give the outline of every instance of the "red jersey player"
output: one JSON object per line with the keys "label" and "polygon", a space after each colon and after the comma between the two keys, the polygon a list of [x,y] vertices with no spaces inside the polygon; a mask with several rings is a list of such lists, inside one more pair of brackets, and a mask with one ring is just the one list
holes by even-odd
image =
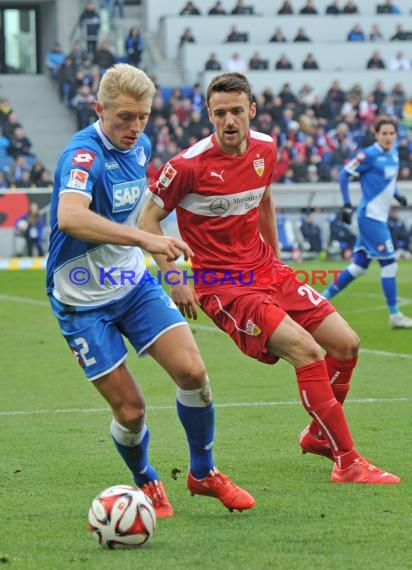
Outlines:
{"label": "red jersey player", "polygon": [[334,462],[331,478],[332,482],[384,484],[401,482],[399,478],[372,465],[357,452],[342,408],[357,359],[359,340],[356,334],[326,299],[309,286],[298,282],[292,277],[292,270],[281,264],[276,229],[276,221],[271,188],[276,162],[276,144],[270,136],[250,130],[249,123],[257,111],[246,76],[236,73],[224,73],[211,80],[206,96],[209,118],[216,132],[174,157],[156,175],[150,187],[152,193],[140,216],[140,228],[161,235],[160,222],[176,209],[180,233],[194,253],[192,263],[196,278],[194,289],[187,285],[177,266],[160,255],[154,256],[162,271],[176,270],[176,283],[172,288],[172,297],[185,316],[196,318],[199,304],[218,327],[227,332],[244,353],[263,362],[273,364],[281,357],[294,365],[302,404],[313,420],[298,438],[302,451],[325,456]]}

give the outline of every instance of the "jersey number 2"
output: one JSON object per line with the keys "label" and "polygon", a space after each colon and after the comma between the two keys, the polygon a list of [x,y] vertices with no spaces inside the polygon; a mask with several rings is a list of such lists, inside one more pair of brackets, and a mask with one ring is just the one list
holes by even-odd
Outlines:
{"label": "jersey number 2", "polygon": [[299,295],[303,297],[307,295],[312,304],[316,305],[315,306],[319,305],[324,298],[312,288],[306,285],[302,285],[298,287],[297,291]]}
{"label": "jersey number 2", "polygon": [[85,366],[90,366],[96,363],[96,359],[93,357],[89,357],[88,359],[87,355],[90,349],[89,348],[87,341],[82,337],[77,337],[79,338],[74,339],[74,343],[78,346],[80,347],[79,352],[83,360]]}

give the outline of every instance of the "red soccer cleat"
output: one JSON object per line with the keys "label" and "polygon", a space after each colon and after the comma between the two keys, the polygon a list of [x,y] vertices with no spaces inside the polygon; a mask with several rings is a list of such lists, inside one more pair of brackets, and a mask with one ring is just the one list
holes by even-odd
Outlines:
{"label": "red soccer cleat", "polygon": [[205,478],[199,480],[194,478],[189,470],[187,480],[187,486],[192,496],[197,495],[201,495],[213,497],[219,499],[225,507],[227,507],[231,512],[234,510],[242,511],[254,507],[256,501],[247,491],[236,485],[226,476],[218,471],[216,468],[213,468]]}
{"label": "red soccer cleat", "polygon": [[141,487],[141,489],[145,494],[151,500],[156,513],[157,518],[172,517],[174,513],[173,509],[169,501],[166,493],[163,486],[162,482],[158,481],[150,481]]}
{"label": "red soccer cleat", "polygon": [[309,430],[309,426],[307,426],[302,432],[299,438],[299,444],[302,450],[302,454],[309,453],[316,454],[324,456],[334,461],[333,453],[331,449],[327,440],[315,437]]}
{"label": "red soccer cleat", "polygon": [[394,475],[382,470],[371,464],[365,459],[365,458],[359,457],[350,465],[347,468],[341,469],[335,464],[332,471],[331,481],[337,483],[353,483],[376,484],[396,484],[401,482],[400,478]]}

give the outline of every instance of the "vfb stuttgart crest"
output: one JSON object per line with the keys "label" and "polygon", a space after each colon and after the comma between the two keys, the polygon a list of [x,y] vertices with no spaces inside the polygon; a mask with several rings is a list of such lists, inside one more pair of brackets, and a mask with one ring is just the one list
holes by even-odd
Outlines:
{"label": "vfb stuttgart crest", "polygon": [[260,177],[263,175],[265,166],[263,158],[260,158],[253,161],[253,165],[256,172]]}

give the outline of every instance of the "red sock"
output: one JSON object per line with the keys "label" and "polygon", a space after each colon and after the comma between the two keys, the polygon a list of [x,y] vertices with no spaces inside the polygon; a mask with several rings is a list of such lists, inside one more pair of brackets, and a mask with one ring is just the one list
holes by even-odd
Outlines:
{"label": "red sock", "polygon": [[307,411],[312,417],[321,426],[322,432],[328,441],[334,454],[336,462],[340,468],[344,468],[349,465],[359,456],[354,449],[353,442],[347,422],[341,405],[337,400],[334,395],[330,384],[326,362],[323,360],[296,369],[299,391],[302,403]]}
{"label": "red sock", "polygon": [[[352,374],[357,362],[357,357],[347,361],[338,361],[327,354],[325,358],[328,374],[333,393],[338,402],[343,405],[350,387],[350,381]],[[316,421],[314,419],[309,426],[309,431],[316,437],[323,438],[322,430]]]}

